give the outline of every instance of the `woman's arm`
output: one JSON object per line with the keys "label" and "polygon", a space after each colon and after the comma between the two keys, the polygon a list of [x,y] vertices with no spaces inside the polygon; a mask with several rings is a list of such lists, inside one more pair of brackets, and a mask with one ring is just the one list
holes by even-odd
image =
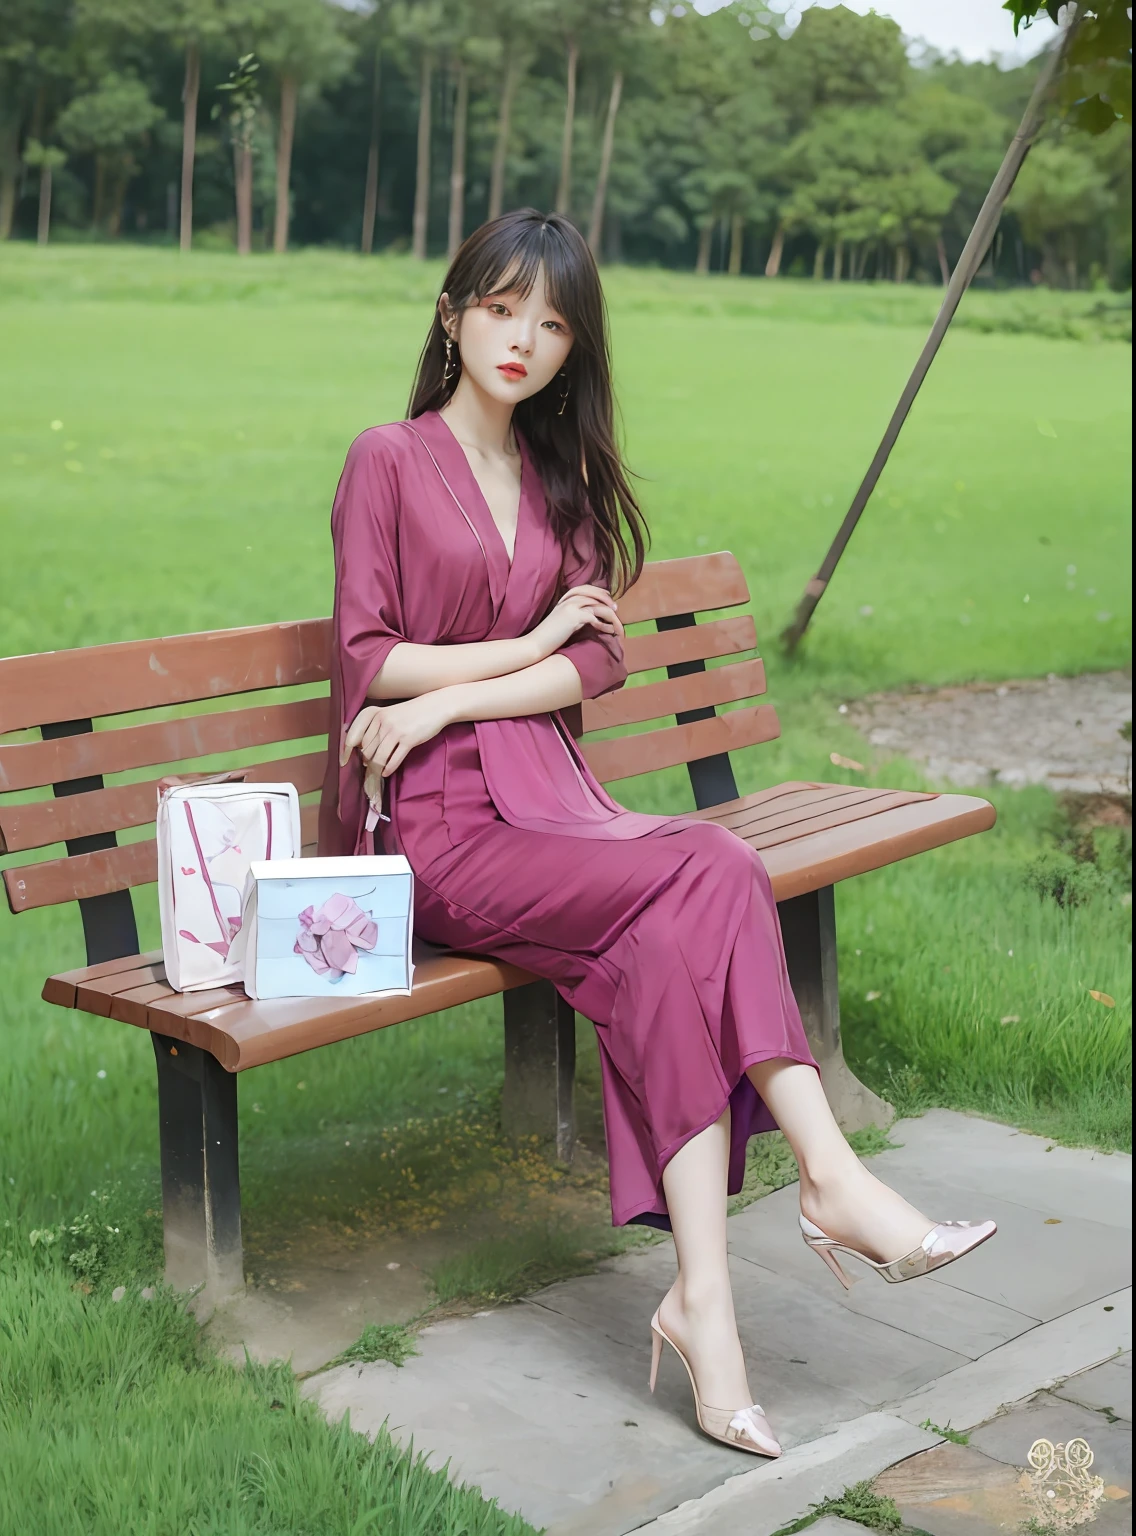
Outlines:
{"label": "woman's arm", "polygon": [[585,689],[579,669],[565,655],[555,654],[512,674],[465,684],[447,686],[386,707],[369,707],[360,712],[346,734],[340,763],[345,763],[353,750],[358,747],[367,769],[365,791],[374,796],[379,779],[387,777],[399,767],[409,751],[436,736],[449,725],[461,721],[500,719],[551,712],[581,701]]}
{"label": "woman's arm", "polygon": [[367,689],[368,699],[409,699],[454,686],[474,684],[519,673],[540,663],[580,633],[609,635],[619,644],[623,632],[609,591],[596,586],[576,584],[562,598],[545,620],[521,637],[471,643],[426,645],[403,641],[392,648]]}

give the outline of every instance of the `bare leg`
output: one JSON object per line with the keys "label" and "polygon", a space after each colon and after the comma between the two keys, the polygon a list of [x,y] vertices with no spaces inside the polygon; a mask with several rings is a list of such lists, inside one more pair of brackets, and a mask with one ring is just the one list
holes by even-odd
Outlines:
{"label": "bare leg", "polygon": [[738,1338],[727,1260],[726,1235],[726,1191],[729,1144],[730,1110],[728,1105],[719,1120],[686,1143],[665,1165],[662,1180],[672,1226],[679,1269],[677,1279],[660,1306],[660,1319],[666,1331],[685,1352],[698,1381],[701,1397],[708,1406],[737,1409],[752,1404],[741,1345]]}
{"label": "bare leg", "polygon": [[809,1065],[784,1058],[775,1058],[750,1066],[748,1075],[793,1149],[800,1173],[800,1211],[833,1238],[853,1245],[878,1262],[889,1262],[913,1250],[936,1223],[875,1177],[852,1151],[832,1114],[816,1071]]}

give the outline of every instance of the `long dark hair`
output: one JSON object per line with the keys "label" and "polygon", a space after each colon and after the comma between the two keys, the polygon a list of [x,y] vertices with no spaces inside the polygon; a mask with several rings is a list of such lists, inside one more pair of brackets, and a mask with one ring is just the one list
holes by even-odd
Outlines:
{"label": "long dark hair", "polygon": [[[507,288],[529,294],[543,262],[549,302],[571,326],[575,339],[565,363],[567,387],[558,374],[545,388],[517,405],[513,418],[528,442],[543,484],[551,527],[565,550],[581,525],[591,520],[601,579],[617,596],[639,578],[649,535],[616,443],[607,312],[598,271],[585,239],[567,218],[528,208],[510,212],[479,227],[459,248],[446,274],[442,288],[455,312]],[[420,358],[407,413],[410,420],[449,401],[460,377],[460,365],[445,382],[445,330],[437,309]]]}

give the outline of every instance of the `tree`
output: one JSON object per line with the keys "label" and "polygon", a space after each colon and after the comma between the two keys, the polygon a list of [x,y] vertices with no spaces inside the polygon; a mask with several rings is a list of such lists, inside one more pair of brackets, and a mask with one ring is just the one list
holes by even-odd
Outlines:
{"label": "tree", "polygon": [[934,236],[956,196],[954,187],[923,158],[917,133],[888,107],[864,107],[822,112],[811,127],[796,138],[785,159],[796,185],[780,211],[786,227],[810,230],[818,242],[814,276],[822,277],[828,249],[834,249],[834,278],[841,277],[844,252],[851,247],[850,276],[862,275],[867,249],[873,246],[894,252],[894,275],[901,281],[908,274],[911,247]]}
{"label": "tree", "polygon": [[1039,143],[1035,145],[1021,170],[1007,205],[1017,213],[1026,239],[1042,249],[1042,270],[1050,286],[1077,286],[1079,244],[1086,231],[1103,222],[1115,200],[1103,171],[1086,151],[1071,141]]}
{"label": "tree", "polygon": [[273,249],[278,254],[287,250],[290,213],[291,166],[298,104],[301,90],[317,91],[318,87],[342,76],[350,65],[354,50],[339,20],[343,14],[323,0],[260,0],[257,18],[258,56],[276,75],[279,91],[276,151],[276,186]]}
{"label": "tree", "polygon": [[73,0],[0,0],[0,240],[10,238],[23,161],[20,152],[21,141],[30,124],[33,136],[42,136],[43,126],[34,122],[38,107],[41,116],[46,85],[67,72],[66,60],[74,32]]}
{"label": "tree", "polygon": [[412,225],[412,254],[418,259],[426,259],[427,249],[431,164],[432,98],[435,67],[439,51],[445,46],[448,33],[448,13],[443,0],[403,0],[392,16],[397,36],[404,53],[417,63],[418,85],[418,114],[416,142],[415,191]]}
{"label": "tree", "polygon": [[257,80],[259,65],[253,53],[241,57],[227,79],[217,90],[225,95],[223,101],[214,105],[212,115],[225,121],[233,151],[238,255],[251,254],[252,220],[253,152],[256,121],[262,105]]}
{"label": "tree", "polygon": [[37,243],[44,246],[49,242],[53,172],[65,165],[67,157],[65,152],[56,146],[44,145],[35,139],[29,139],[24,151],[24,161],[29,167],[39,170],[39,201],[37,225]]}
{"label": "tree", "polygon": [[168,32],[184,53],[184,79],[182,95],[182,142],[179,223],[179,245],[182,252],[191,250],[193,230],[193,190],[197,143],[197,118],[200,92],[202,49],[209,45],[231,40],[234,26],[241,18],[237,13],[236,0],[168,0],[165,5],[150,13],[154,23]]}
{"label": "tree", "polygon": [[143,144],[150,130],[163,115],[160,108],[153,102],[145,85],[133,76],[111,72],[105,76],[94,89],[74,97],[58,118],[57,131],[64,145],[78,153],[89,153],[94,157],[95,179],[91,224],[96,229],[105,219],[108,234],[118,236],[127,185],[139,168],[135,153]]}

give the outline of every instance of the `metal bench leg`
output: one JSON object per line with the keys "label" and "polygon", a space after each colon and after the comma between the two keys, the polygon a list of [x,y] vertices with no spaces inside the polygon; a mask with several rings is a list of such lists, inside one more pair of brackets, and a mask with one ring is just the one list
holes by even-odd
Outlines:
{"label": "metal bench leg", "polygon": [[166,1280],[179,1291],[205,1284],[194,1305],[199,1315],[244,1290],[238,1151],[237,1080],[209,1052],[152,1031],[157,1067]]}
{"label": "metal bench leg", "polygon": [[859,1080],[847,1066],[843,1054],[840,1029],[834,891],[830,886],[781,902],[778,908],[790,979],[812,1051],[819,1066],[826,1095],[836,1121],[846,1134],[874,1125],[885,1128],[894,1117],[894,1109]]}
{"label": "metal bench leg", "polygon": [[558,1162],[572,1162],[576,1137],[573,1092],[575,1068],[575,1015],[550,982],[542,981],[504,992],[505,1073],[502,1100],[502,1124],[507,1134],[517,1138],[538,1135]]}

